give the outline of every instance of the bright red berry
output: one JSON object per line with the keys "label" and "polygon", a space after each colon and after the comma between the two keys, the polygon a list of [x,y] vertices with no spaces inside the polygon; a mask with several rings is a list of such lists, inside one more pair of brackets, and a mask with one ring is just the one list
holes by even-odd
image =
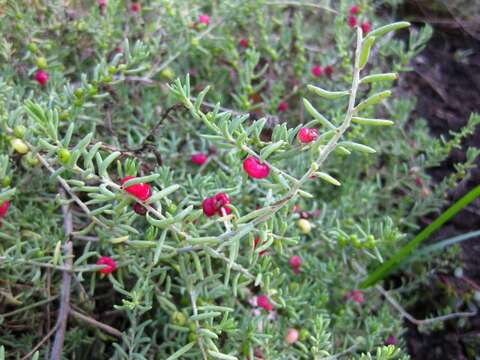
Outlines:
{"label": "bright red berry", "polygon": [[[151,186],[147,183],[137,183],[139,184],[132,185],[125,188],[124,189],[124,190],[138,199],[142,201],[144,201],[148,199],[151,195]],[[128,180],[135,178],[134,177],[134,176],[128,176],[121,180],[122,187]]]}
{"label": "bright red berry", "polygon": [[139,13],[141,10],[141,4],[137,2],[133,2],[131,5],[130,10],[135,13]]}
{"label": "bright red berry", "polygon": [[360,10],[359,6],[355,5],[352,5],[350,9],[350,15],[356,15],[360,13]]}
{"label": "bright red berry", "polygon": [[214,216],[217,212],[218,210],[216,206],[215,201],[213,198],[207,198],[203,200],[202,205],[203,212],[205,216],[210,217]]}
{"label": "bright red berry", "polygon": [[347,21],[348,25],[352,28],[356,27],[357,25],[357,20],[355,16],[348,16]]}
{"label": "bright red berry", "polygon": [[138,214],[138,215],[145,216],[147,212],[147,209],[139,203],[135,203],[133,206],[133,208],[134,212]]}
{"label": "bright red berry", "polygon": [[203,199],[202,205],[203,211],[205,216],[209,217],[213,216],[217,214],[221,216],[227,215],[231,213],[231,209],[227,206],[230,204],[230,200],[227,194],[223,193],[219,193],[214,196],[210,198]]}
{"label": "bright red berry", "polygon": [[277,110],[280,112],[285,112],[288,108],[288,103],[284,102],[280,102],[280,104],[278,106]]}
{"label": "bright red berry", "polygon": [[107,266],[100,270],[99,271],[99,272],[105,274],[109,274],[115,271],[117,267],[117,263],[110,257],[106,256],[102,256],[96,263],[96,265],[105,265]]}
{"label": "bright red berry", "polygon": [[106,7],[107,3],[107,0],[97,0],[97,3],[100,8],[102,8]]}
{"label": "bright red berry", "polygon": [[364,35],[369,33],[371,29],[371,26],[369,22],[368,21],[364,21],[361,25],[361,28]]}
{"label": "bright red berry", "polygon": [[35,74],[35,80],[42,86],[43,86],[47,83],[48,79],[48,75],[45,71],[41,70],[37,70]]}
{"label": "bright red berry", "polygon": [[202,165],[207,161],[208,157],[206,154],[202,153],[196,153],[191,156],[191,160],[194,164],[198,165]]}
{"label": "bright red berry", "polygon": [[257,179],[262,179],[268,177],[269,173],[270,170],[268,165],[260,162],[256,157],[250,156],[245,159],[243,163],[243,167],[246,173],[251,177]]}
{"label": "bright red berry", "polygon": [[244,48],[248,48],[249,46],[249,40],[245,38],[243,38],[239,40],[239,45]]}
{"label": "bright red berry", "polygon": [[209,25],[211,20],[210,16],[206,14],[202,14],[198,16],[198,21],[200,24]]}
{"label": "bright red berry", "polygon": [[1,218],[5,217],[8,211],[10,204],[11,203],[7,200],[0,204],[0,218]]}
{"label": "bright red berry", "polygon": [[266,295],[261,295],[257,296],[257,305],[267,311],[272,311],[273,307],[268,298]]}
{"label": "bright red berry", "polygon": [[302,260],[301,260],[300,256],[296,255],[292,255],[289,260],[289,264],[292,269],[296,269],[300,268],[301,264],[302,264]]}
{"label": "bright red berry", "polygon": [[324,71],[326,75],[330,77],[331,76],[333,75],[334,70],[333,66],[329,65],[327,65],[326,67],[325,65]]}
{"label": "bright red berry", "polygon": [[323,74],[323,70],[321,66],[317,65],[316,65],[311,68],[311,74],[315,77],[319,77]]}
{"label": "bright red berry", "polygon": [[359,304],[363,303],[364,301],[363,293],[359,290],[352,290],[347,296],[347,298]]}
{"label": "bright red berry", "polygon": [[317,129],[313,128],[302,128],[299,130],[298,137],[299,141],[303,143],[309,143],[316,140],[318,136],[318,132]]}

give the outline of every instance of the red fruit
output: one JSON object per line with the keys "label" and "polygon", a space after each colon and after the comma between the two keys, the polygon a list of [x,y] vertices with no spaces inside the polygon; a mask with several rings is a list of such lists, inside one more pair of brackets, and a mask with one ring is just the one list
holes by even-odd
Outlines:
{"label": "red fruit", "polygon": [[292,255],[289,260],[289,264],[291,267],[292,268],[299,268],[301,266],[302,262],[301,257],[297,255]]}
{"label": "red fruit", "polygon": [[280,104],[278,106],[277,110],[280,112],[285,112],[288,108],[288,103],[284,102],[280,102]]}
{"label": "red fruit", "polygon": [[369,22],[368,21],[364,21],[361,25],[361,28],[364,35],[369,33],[371,29],[371,26]]}
{"label": "red fruit", "polygon": [[203,15],[199,15],[198,20],[198,21],[200,24],[209,25],[211,20],[210,16],[206,14],[201,14]]}
{"label": "red fruit", "polygon": [[241,40],[240,38],[239,45],[244,48],[248,48],[249,46],[249,40],[245,38],[242,38]]}
{"label": "red fruit", "polygon": [[8,211],[10,204],[11,203],[7,200],[0,204],[0,218],[1,218],[5,217]]}
{"label": "red fruit", "polygon": [[316,140],[318,136],[318,132],[317,129],[311,128],[302,128],[299,130],[298,137],[299,141],[303,143],[309,143]]}
{"label": "red fruit", "polygon": [[206,154],[202,153],[196,153],[191,156],[191,160],[194,164],[198,165],[202,165],[207,161],[208,157]]}
{"label": "red fruit", "polygon": [[267,311],[272,311],[273,307],[268,298],[266,295],[261,295],[257,296],[257,305]]}
{"label": "red fruit", "polygon": [[[147,183],[140,183],[133,185],[129,186],[126,188],[124,188],[124,190],[138,199],[142,201],[144,201],[148,199],[151,195],[151,186]],[[129,180],[134,178],[134,176],[128,176],[121,180],[122,187],[128,180]]]}
{"label": "red fruit", "polygon": [[[260,237],[256,237],[254,240],[254,250],[257,247],[260,241]],[[262,256],[267,253],[267,250],[266,250],[259,252],[259,256]]]}
{"label": "red fruit", "polygon": [[102,256],[96,263],[96,265],[106,265],[106,267],[98,271],[101,273],[105,274],[109,274],[115,271],[117,267],[117,263],[110,257],[106,256]]}
{"label": "red fruit", "polygon": [[222,216],[230,214],[232,210],[227,206],[230,204],[230,200],[227,194],[223,193],[219,193],[212,197],[204,199],[202,203],[203,213],[208,217],[214,216],[216,214]]}
{"label": "red fruit", "polygon": [[360,13],[360,9],[359,6],[355,5],[353,5],[352,7],[351,5],[350,11],[350,15],[356,15]]}
{"label": "red fruit", "polygon": [[35,80],[42,86],[43,86],[47,83],[48,79],[48,75],[45,71],[41,70],[37,70],[35,74]]}
{"label": "red fruit", "polygon": [[348,16],[347,21],[348,25],[352,28],[356,27],[357,25],[357,20],[355,16]]}
{"label": "red fruit", "polygon": [[141,4],[136,2],[133,2],[131,5],[130,10],[135,13],[139,13],[141,10]]}
{"label": "red fruit", "polygon": [[107,0],[97,0],[97,3],[100,8],[102,8],[106,7],[107,3]]}
{"label": "red fruit", "polygon": [[210,217],[214,216],[217,212],[218,210],[216,206],[215,201],[213,198],[207,198],[203,200],[202,204],[203,212],[205,216]]}
{"label": "red fruit", "polygon": [[256,158],[252,156],[250,156],[245,159],[243,163],[243,167],[246,173],[251,177],[257,179],[262,179],[268,177],[269,173],[269,166],[266,164],[262,163]]}
{"label": "red fruit", "polygon": [[311,68],[311,74],[315,77],[319,77],[323,74],[323,70],[321,66],[317,65],[316,65]]}
{"label": "red fruit", "polygon": [[334,71],[333,66],[329,65],[327,65],[326,67],[325,65],[324,71],[326,75],[330,77],[330,75],[331,77]]}
{"label": "red fruit", "polygon": [[363,303],[364,301],[363,293],[359,290],[352,290],[347,296],[347,298],[359,304]]}
{"label": "red fruit", "polygon": [[133,206],[133,208],[134,212],[138,214],[138,215],[145,216],[146,212],[147,214],[147,209],[139,203],[135,203]]}

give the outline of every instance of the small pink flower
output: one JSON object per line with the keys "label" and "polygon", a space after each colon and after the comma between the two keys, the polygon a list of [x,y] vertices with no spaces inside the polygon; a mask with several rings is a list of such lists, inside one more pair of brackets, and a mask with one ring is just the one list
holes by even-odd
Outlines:
{"label": "small pink flower", "polygon": [[41,70],[37,70],[35,74],[35,79],[41,86],[45,86],[47,82],[49,77],[47,73],[45,71]]}
{"label": "small pink flower", "polygon": [[370,32],[371,28],[371,26],[369,22],[368,21],[364,21],[361,25],[361,28],[364,35],[368,34]]}
{"label": "small pink flower", "polygon": [[272,311],[273,307],[268,298],[266,295],[260,295],[258,296],[257,297],[257,306],[258,306],[269,312]]}
{"label": "small pink flower", "polygon": [[356,15],[360,13],[360,10],[359,6],[355,5],[352,5],[350,9],[350,15]]}
{"label": "small pink flower", "polygon": [[211,20],[210,16],[206,14],[202,14],[198,16],[198,21],[200,24],[209,25]]}
{"label": "small pink flower", "polygon": [[351,28],[355,28],[357,25],[357,20],[355,16],[348,16],[347,21],[347,22],[350,27]]}
{"label": "small pink flower", "polygon": [[207,161],[208,157],[206,154],[202,153],[196,153],[191,156],[191,160],[194,164],[198,165],[202,165]]}
{"label": "small pink flower", "polygon": [[277,110],[280,112],[285,112],[288,108],[288,103],[284,102],[280,102],[280,104],[278,106]]}
{"label": "small pink flower", "polygon": [[107,0],[97,0],[97,3],[100,8],[102,8],[106,7],[107,3]]}
{"label": "small pink flower", "polygon": [[323,74],[323,70],[321,66],[317,65],[314,65],[311,69],[311,74],[315,77],[319,77]]}
{"label": "small pink flower", "polygon": [[289,328],[288,330],[287,328],[287,333],[285,337],[285,341],[289,344],[292,344],[298,341],[299,335],[299,331],[293,328]]}
{"label": "small pink flower", "polygon": [[318,136],[318,132],[317,129],[304,127],[299,130],[298,137],[299,141],[303,143],[309,143],[316,140]]}
{"label": "small pink flower", "polygon": [[96,265],[104,265],[107,266],[102,269],[98,271],[101,273],[104,274],[109,274],[115,271],[117,267],[117,263],[111,257],[105,256],[101,256],[99,260],[96,263]]}
{"label": "small pink flower", "polygon": [[357,304],[361,304],[364,302],[364,298],[363,293],[359,290],[351,290],[347,295],[347,299],[351,300],[357,303]]}
{"label": "small pink flower", "polygon": [[255,179],[262,179],[268,177],[269,173],[269,166],[266,164],[261,162],[260,160],[253,156],[250,156],[245,159],[243,163],[243,167],[246,173],[251,177]]}
{"label": "small pink flower", "polygon": [[249,40],[247,38],[243,38],[239,40],[239,45],[244,48],[248,48],[249,46]]}

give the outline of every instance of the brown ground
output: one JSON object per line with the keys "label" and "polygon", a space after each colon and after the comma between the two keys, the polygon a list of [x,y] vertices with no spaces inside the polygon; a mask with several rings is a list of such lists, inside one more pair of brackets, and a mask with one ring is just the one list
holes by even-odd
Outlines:
{"label": "brown ground", "polygon": [[[449,130],[457,130],[466,124],[471,112],[480,112],[480,20],[473,12],[480,10],[480,1],[472,0],[468,2],[473,11],[470,18],[464,5],[458,13],[453,5],[454,1],[446,0],[442,1],[410,0],[404,6],[401,17],[429,22],[434,28],[434,35],[427,47],[412,65],[415,69],[406,80],[410,87],[409,91],[418,97],[418,104],[413,118],[421,117],[427,120],[433,135],[448,135]],[[457,321],[447,322],[442,330],[425,334],[419,332],[416,326],[410,324],[406,339],[412,359],[428,360],[433,359],[478,359],[480,352],[480,315],[468,319],[464,327],[459,327]],[[457,292],[469,287],[480,290],[480,237],[462,243],[462,251],[461,256],[464,263],[464,274],[468,284],[449,274],[437,280],[453,284]],[[442,239],[480,229],[480,198],[435,234],[435,239]],[[434,169],[431,173],[435,180],[440,181],[453,170],[453,164],[464,160],[467,147],[472,146],[480,147],[480,127],[477,127],[475,134],[466,141],[462,149],[455,152],[441,167]],[[418,318],[424,318],[435,310],[435,305],[443,302],[439,296],[446,296],[438,291],[438,286],[432,284],[420,298],[424,299],[408,310]],[[472,171],[471,177],[457,186],[449,195],[452,202],[458,199],[480,183],[480,159],[477,160],[478,168]]]}

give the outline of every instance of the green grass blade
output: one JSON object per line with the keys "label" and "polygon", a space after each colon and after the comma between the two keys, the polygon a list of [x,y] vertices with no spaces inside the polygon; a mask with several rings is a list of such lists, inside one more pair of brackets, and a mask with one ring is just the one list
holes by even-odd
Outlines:
{"label": "green grass blade", "polygon": [[424,229],[413,239],[402,248],[392,257],[368,275],[368,277],[360,284],[360,288],[368,288],[384,278],[399,266],[405,258],[411,254],[413,250],[434,232],[466,206],[480,196],[480,185],[478,185],[455,203]]}

